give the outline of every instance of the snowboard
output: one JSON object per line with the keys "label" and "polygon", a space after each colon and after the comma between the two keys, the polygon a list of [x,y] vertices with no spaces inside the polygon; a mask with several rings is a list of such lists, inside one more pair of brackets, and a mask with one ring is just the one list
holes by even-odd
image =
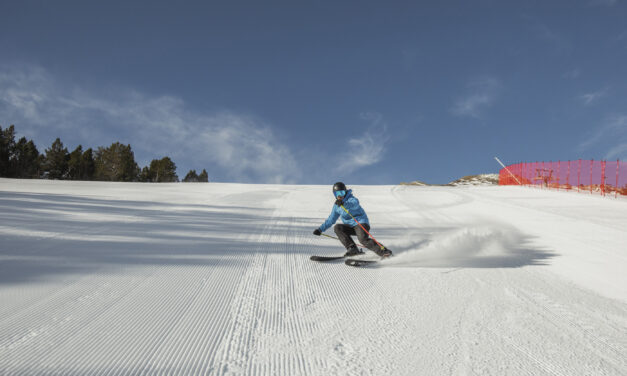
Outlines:
{"label": "snowboard", "polygon": [[[315,256],[310,256],[310,260],[315,261],[321,262],[325,262],[339,260],[347,258],[345,255],[337,256],[321,256],[313,255]],[[356,257],[361,256],[365,254],[362,249],[361,251],[360,249],[361,253],[356,255],[350,256],[351,257]]]}
{"label": "snowboard", "polygon": [[310,260],[315,261],[322,262],[326,262],[331,261],[340,260],[345,258],[345,256],[315,256],[315,255],[310,257]]}

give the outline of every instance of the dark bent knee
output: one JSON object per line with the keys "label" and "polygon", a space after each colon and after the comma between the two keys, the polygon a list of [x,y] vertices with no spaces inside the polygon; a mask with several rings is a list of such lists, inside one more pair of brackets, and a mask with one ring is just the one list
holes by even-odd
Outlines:
{"label": "dark bent knee", "polygon": [[334,227],[334,231],[338,236],[340,233],[344,233],[344,232],[342,224],[335,224]]}
{"label": "dark bent knee", "polygon": [[[366,242],[369,238],[369,235],[360,227],[356,227],[355,230],[356,233],[358,238],[362,243]],[[366,223],[364,226],[364,228],[369,229],[369,227]]]}
{"label": "dark bent knee", "polygon": [[366,233],[362,231],[358,231],[357,233],[359,241],[363,244],[364,243],[368,241],[369,237]]}

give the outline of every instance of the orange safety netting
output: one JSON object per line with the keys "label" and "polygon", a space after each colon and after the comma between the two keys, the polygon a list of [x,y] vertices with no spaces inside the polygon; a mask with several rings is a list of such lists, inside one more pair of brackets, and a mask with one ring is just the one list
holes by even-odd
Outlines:
{"label": "orange safety netting", "polygon": [[521,163],[510,165],[500,170],[499,177],[499,185],[521,185],[555,189],[574,190],[602,194],[627,195],[627,161],[576,160],[574,161],[540,162]]}

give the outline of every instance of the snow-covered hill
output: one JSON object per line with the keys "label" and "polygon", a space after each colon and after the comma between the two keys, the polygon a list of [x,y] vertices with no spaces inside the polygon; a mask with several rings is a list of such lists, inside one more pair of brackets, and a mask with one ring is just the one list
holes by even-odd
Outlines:
{"label": "snow-covered hill", "polygon": [[[448,186],[468,186],[491,185],[498,185],[499,179],[499,174],[481,174],[475,175],[465,176],[461,178],[446,184]],[[402,182],[398,185],[405,186],[429,186],[431,185],[418,180],[410,182]]]}
{"label": "snow-covered hill", "polygon": [[499,180],[499,174],[481,174],[475,175],[465,176],[461,178],[449,183],[448,185],[453,186],[465,186],[470,185],[474,186],[481,185],[497,185]]}
{"label": "snow-covered hill", "polygon": [[422,186],[426,186],[430,184],[428,184],[418,180],[414,180],[416,181],[406,182],[401,182],[400,184],[401,186],[405,185]]}
{"label": "snow-covered hill", "polygon": [[448,374],[471,375],[627,375],[627,252],[627,201],[594,196],[516,187],[468,187],[352,186],[369,215],[374,236],[394,250],[397,256],[373,268],[353,268],[340,263],[316,263],[309,260],[311,254],[334,255],[344,252],[335,240],[311,235],[330,212],[333,200],[329,186],[242,185],[238,184],[150,184],[0,180],[0,375],[123,375],[136,374],[287,375],[435,375]]}

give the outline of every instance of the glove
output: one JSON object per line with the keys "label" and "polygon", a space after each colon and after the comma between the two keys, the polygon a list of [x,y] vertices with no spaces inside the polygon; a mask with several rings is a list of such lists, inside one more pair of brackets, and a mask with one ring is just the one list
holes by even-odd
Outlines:
{"label": "glove", "polygon": [[314,235],[319,236],[322,234],[321,230],[318,228],[317,230],[316,228],[313,232]]}
{"label": "glove", "polygon": [[338,207],[342,206],[343,202],[343,199],[338,198],[335,202],[335,205],[339,206]]}

